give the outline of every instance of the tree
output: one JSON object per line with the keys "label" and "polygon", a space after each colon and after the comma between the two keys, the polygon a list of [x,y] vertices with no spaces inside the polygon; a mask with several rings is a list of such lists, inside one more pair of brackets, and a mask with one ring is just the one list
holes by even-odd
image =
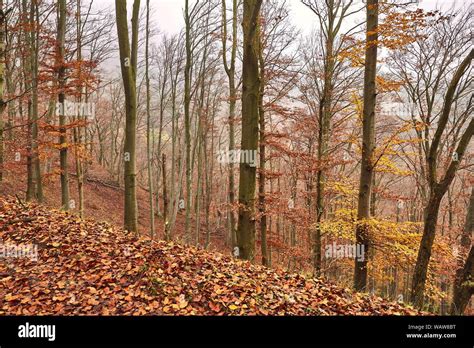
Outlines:
{"label": "tree", "polygon": [[[222,37],[223,55],[224,69],[228,77],[229,89],[229,113],[228,117],[229,131],[229,151],[235,150],[235,120],[237,99],[236,76],[236,62],[238,33],[237,32],[237,17],[238,5],[237,0],[232,0],[232,29],[231,44],[230,63],[228,62],[227,53],[227,43],[228,39],[227,24],[227,12],[226,1],[222,0]],[[236,245],[236,230],[235,215],[233,209],[235,201],[235,188],[234,167],[234,163],[230,160],[228,172],[228,196],[230,208],[228,212],[229,233],[231,242],[232,250]]]}
{"label": "tree", "polygon": [[131,43],[129,37],[127,19],[127,1],[116,0],[115,4],[116,8],[116,18],[122,77],[125,95],[126,118],[124,151],[124,180],[125,184],[124,205],[124,226],[127,231],[138,232],[137,219],[136,176],[136,134],[137,112],[136,78],[137,62],[138,34],[140,0],[134,0],[131,24],[132,33]]}
{"label": "tree", "polygon": [[65,102],[66,75],[65,56],[66,15],[67,16],[66,0],[59,0],[58,5],[58,19],[57,42],[57,63],[59,87],[58,102],[60,106],[59,125],[59,131],[60,135],[59,139],[60,151],[60,163],[61,203],[62,210],[69,211],[69,195],[68,152],[67,133],[66,129]]}
{"label": "tree", "polygon": [[191,127],[192,117],[191,102],[196,90],[193,86],[193,78],[192,74],[193,70],[195,55],[201,43],[206,40],[210,33],[205,29],[209,29],[209,17],[212,11],[216,6],[213,2],[197,0],[190,9],[189,0],[185,0],[185,8],[184,12],[185,20],[185,42],[186,58],[184,70],[184,112],[185,134],[185,153],[186,175],[185,230],[185,240],[190,243],[191,234],[190,229],[192,198],[192,180],[194,164],[191,154]]}
{"label": "tree", "polygon": [[[463,232],[461,238],[461,251],[459,257],[461,263],[456,273],[453,292],[453,301],[451,309],[451,314],[455,315],[459,315],[463,313],[468,304],[470,299],[474,292],[473,280],[472,277],[474,273],[474,249],[471,244],[472,234],[474,230],[474,186],[471,190],[470,199]],[[464,255],[466,255],[469,248],[470,250],[463,266],[462,264]]]}
{"label": "tree", "polygon": [[3,0],[0,0],[0,184],[3,178],[4,152],[4,130],[3,113],[7,105],[4,99],[5,71],[5,61],[6,57],[5,50],[5,33],[7,13],[4,9],[4,5]]}
{"label": "tree", "polygon": [[[324,163],[327,161],[329,150],[329,141],[331,125],[331,120],[334,113],[334,99],[339,100],[334,98],[335,80],[342,65],[337,58],[344,48],[342,39],[338,44],[339,36],[343,22],[346,18],[355,12],[349,11],[353,1],[344,2],[339,0],[329,0],[323,6],[319,0],[304,0],[302,1],[317,17],[319,23],[323,61],[323,81],[319,91],[318,130],[318,146],[317,159],[319,166],[316,176],[316,228],[313,245],[314,268],[315,275],[320,275],[321,269],[321,224],[325,208],[324,200],[325,190],[326,172]],[[318,80],[316,76],[312,78]],[[346,31],[345,35],[350,34]]]}
{"label": "tree", "polygon": [[27,19],[28,25],[24,30],[24,36],[28,52],[24,62],[25,88],[29,92],[28,107],[28,124],[30,137],[28,147],[27,170],[27,190],[26,194],[28,202],[36,198],[41,203],[43,200],[43,190],[40,166],[38,138],[38,81],[39,65],[38,61],[39,49],[39,30],[38,26],[39,20],[39,16],[38,3],[31,0],[29,8],[27,1],[22,0],[22,9]]}
{"label": "tree", "polygon": [[428,148],[427,166],[428,168],[429,198],[428,203],[425,209],[424,224],[424,228],[414,272],[411,293],[413,303],[418,307],[422,307],[424,300],[424,293],[427,276],[429,262],[435,237],[439,211],[441,201],[453,180],[466,151],[468,145],[474,133],[474,118],[472,118],[469,124],[463,133],[457,146],[455,151],[456,155],[452,160],[444,176],[439,181],[437,176],[439,150],[442,136],[446,128],[453,103],[453,98],[461,78],[469,67],[474,57],[474,48],[469,53],[463,60],[457,69],[449,85],[444,98],[442,112],[439,119],[437,128],[432,141]]}
{"label": "tree", "polygon": [[377,0],[368,0],[366,6],[367,19],[366,38],[364,83],[363,127],[362,142],[362,156],[358,203],[356,234],[356,243],[363,246],[366,257],[362,259],[356,258],[355,262],[354,281],[354,288],[359,291],[365,291],[367,283],[367,256],[369,251],[368,226],[365,221],[370,217],[370,205],[374,171],[373,156],[375,145],[375,116],[376,94],[376,71],[377,67],[378,23],[379,4]]}
{"label": "tree", "polygon": [[147,162],[148,184],[149,195],[150,213],[150,235],[153,240],[155,228],[154,218],[155,214],[154,206],[153,191],[152,164],[151,133],[151,124],[150,89],[149,66],[149,40],[150,32],[149,23],[150,11],[149,0],[147,0],[146,7],[146,32],[145,55],[145,69],[146,91],[146,103],[147,125]]}
{"label": "tree", "polygon": [[[260,86],[258,55],[259,36],[258,27],[259,16],[262,0],[244,0],[243,25],[243,66],[242,79],[243,83],[242,92],[242,128],[241,151],[257,152],[259,132],[259,112],[258,114]],[[256,168],[249,163],[245,163],[241,159],[240,168],[239,193],[239,214],[237,238],[237,242],[240,258],[253,261],[255,254],[255,200],[256,178]]]}
{"label": "tree", "polygon": [[259,131],[259,162],[260,162],[258,182],[258,187],[260,222],[260,234],[261,244],[262,266],[270,266],[267,237],[267,217],[265,197],[266,173],[265,174],[266,167],[265,124],[266,124],[265,120],[264,99],[266,79],[265,72],[264,45],[262,41],[262,25],[260,24],[257,30],[259,38],[258,47],[258,57],[260,82],[258,98]]}
{"label": "tree", "polygon": [[[186,208],[185,225],[185,238],[188,243],[190,240],[190,235],[191,201],[192,194],[191,189],[191,141],[191,122],[190,120],[191,116],[190,112],[191,96],[191,84],[192,54],[193,54],[192,47],[192,39],[191,35],[192,25],[191,18],[196,7],[193,8],[190,13],[189,4],[189,0],[185,0],[185,40],[186,53],[185,72],[184,108],[185,126],[185,153],[186,157],[185,161],[186,171],[186,203],[185,210]],[[195,6],[198,6],[199,2],[198,0]]]}

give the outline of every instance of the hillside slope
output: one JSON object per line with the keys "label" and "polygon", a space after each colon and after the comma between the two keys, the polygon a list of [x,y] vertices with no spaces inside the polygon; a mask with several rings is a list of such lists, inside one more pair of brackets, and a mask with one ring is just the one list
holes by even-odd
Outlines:
{"label": "hillside slope", "polygon": [[[73,215],[47,209],[37,205],[26,205],[13,199],[0,199],[0,239],[3,243],[3,252],[8,249],[11,256],[0,260],[0,315],[29,315],[34,314],[49,315],[157,315],[168,314],[191,315],[340,315],[345,314],[368,315],[404,315],[419,314],[415,310],[374,297],[363,295],[314,279],[306,279],[300,275],[277,271],[235,260],[217,253],[212,253],[173,243],[155,242],[145,238],[138,238],[106,223],[98,223],[91,220],[81,220]],[[38,245],[38,260],[20,255],[12,256],[12,245]]]}
{"label": "hillside slope", "polygon": [[[97,164],[91,164],[84,184],[84,216],[100,222],[104,221],[117,226],[123,226],[123,218],[124,190],[116,183],[111,175],[101,166]],[[25,191],[27,186],[24,168],[20,166],[16,166],[5,172],[3,180],[0,184],[0,196],[18,196],[22,201],[26,199]],[[138,215],[138,226],[140,234],[149,234],[150,224],[150,209],[148,192],[138,185],[137,189]],[[61,207],[60,181],[58,175],[52,175],[43,180],[44,200],[43,204],[54,209]],[[224,229],[212,229],[209,249],[224,252],[229,249],[225,244],[226,237]],[[176,241],[184,237],[185,223],[184,214],[178,211],[173,236]],[[78,203],[79,199],[73,170],[70,170],[70,198],[74,200],[76,204],[75,208],[70,211],[78,215],[79,211]],[[164,223],[161,217],[155,216],[155,227],[158,238],[164,238]],[[205,241],[205,227],[202,226],[201,241]]]}

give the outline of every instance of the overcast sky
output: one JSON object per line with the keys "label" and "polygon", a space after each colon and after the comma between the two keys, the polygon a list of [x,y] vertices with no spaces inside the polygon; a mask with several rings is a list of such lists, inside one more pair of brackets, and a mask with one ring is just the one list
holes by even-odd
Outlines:
{"label": "overcast sky", "polygon": [[[160,31],[164,32],[173,33],[179,32],[184,25],[183,14],[182,10],[184,6],[184,0],[149,0],[155,14],[154,18],[154,22],[158,24]],[[302,4],[300,0],[286,0],[291,8],[291,16],[294,24],[304,33],[310,33],[315,19],[314,14]],[[469,4],[473,4],[474,0],[419,0],[421,8],[428,10],[439,8],[445,9],[454,5],[458,7]],[[114,7],[114,0],[99,0],[100,6],[109,6],[112,10]],[[362,0],[354,0],[354,3],[358,3],[362,6]],[[142,6],[145,6],[146,1],[142,1]],[[130,6],[134,2],[129,0]]]}
{"label": "overcast sky", "polygon": [[[183,10],[185,0],[150,0],[150,4],[153,12],[152,22],[157,25],[160,32],[172,34],[177,33],[184,27]],[[315,15],[299,0],[286,0],[290,9],[290,16],[293,23],[301,32],[301,34],[306,35],[310,34],[316,22]],[[474,0],[419,0],[419,6],[425,10],[442,9],[448,9],[453,6],[457,8],[470,4],[474,4]],[[365,12],[361,11],[356,15],[346,20],[343,30],[348,30],[353,27],[356,23],[361,23],[365,17]],[[114,73],[118,72],[120,67],[117,55],[101,68],[107,73]],[[102,9],[106,8],[113,12],[115,8],[115,0],[94,0],[94,6]],[[354,6],[363,6],[363,0],[354,0]],[[129,7],[129,16],[131,15],[133,0],[127,0]],[[146,0],[141,0],[141,7],[146,6]],[[396,0],[405,2],[408,0]],[[192,3],[196,0],[189,0]],[[231,0],[227,1],[230,5]]]}

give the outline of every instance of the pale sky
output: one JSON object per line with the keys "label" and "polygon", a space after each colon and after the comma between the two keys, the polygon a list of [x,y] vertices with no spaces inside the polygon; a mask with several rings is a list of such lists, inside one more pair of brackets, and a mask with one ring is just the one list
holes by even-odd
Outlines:
{"label": "pale sky", "polygon": [[[179,33],[184,26],[183,10],[185,0],[150,0],[150,4],[153,12],[152,23],[158,26],[159,32],[171,34]],[[315,14],[298,0],[286,0],[290,8],[290,16],[292,21],[296,28],[300,30],[302,35],[309,35],[316,24]],[[470,4],[474,4],[474,0],[419,0],[419,6],[425,10],[442,9],[446,10],[454,5],[457,8]],[[365,11],[362,11],[346,20],[343,30],[347,30],[362,22],[365,18]],[[115,8],[115,0],[94,0],[94,5],[102,9],[106,8],[113,12]],[[118,56],[111,59],[109,64],[105,64],[102,68],[109,72],[118,71],[119,67]],[[354,9],[365,6],[363,0],[354,0]],[[127,2],[129,6],[129,15],[131,15],[133,0],[122,0]],[[146,6],[146,0],[141,0],[141,7]],[[192,4],[196,0],[190,0]],[[405,2],[407,0],[397,0]]]}
{"label": "pale sky", "polygon": [[[184,26],[183,14],[182,10],[184,6],[184,0],[150,0],[151,7],[153,8],[155,15],[153,19],[158,25],[161,32],[175,33],[179,32]],[[291,7],[291,15],[295,26],[301,30],[303,34],[310,33],[315,19],[313,13],[302,4],[300,0],[286,0]],[[474,4],[474,0],[419,0],[421,9],[432,10],[436,8],[447,9],[454,5],[458,7],[468,4]],[[114,8],[114,0],[100,0],[100,6]],[[363,6],[362,0],[354,0],[355,5]],[[146,1],[142,1],[142,6],[145,6]],[[128,0],[131,6],[133,0]]]}

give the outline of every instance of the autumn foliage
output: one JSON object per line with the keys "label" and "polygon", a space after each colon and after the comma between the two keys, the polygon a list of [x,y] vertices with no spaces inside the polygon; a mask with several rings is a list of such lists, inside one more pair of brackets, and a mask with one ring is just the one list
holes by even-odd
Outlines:
{"label": "autumn foliage", "polygon": [[0,314],[35,315],[172,315],[348,315],[415,315],[420,313],[402,305],[375,297],[355,293],[351,290],[300,275],[253,265],[249,262],[237,261],[227,256],[173,243],[157,242],[128,233],[109,224],[79,219],[72,214],[51,210],[32,204],[25,205],[12,199],[0,199],[0,239],[5,244],[39,244],[38,261],[25,258],[11,258],[0,264],[0,298],[4,299],[0,307]]}

